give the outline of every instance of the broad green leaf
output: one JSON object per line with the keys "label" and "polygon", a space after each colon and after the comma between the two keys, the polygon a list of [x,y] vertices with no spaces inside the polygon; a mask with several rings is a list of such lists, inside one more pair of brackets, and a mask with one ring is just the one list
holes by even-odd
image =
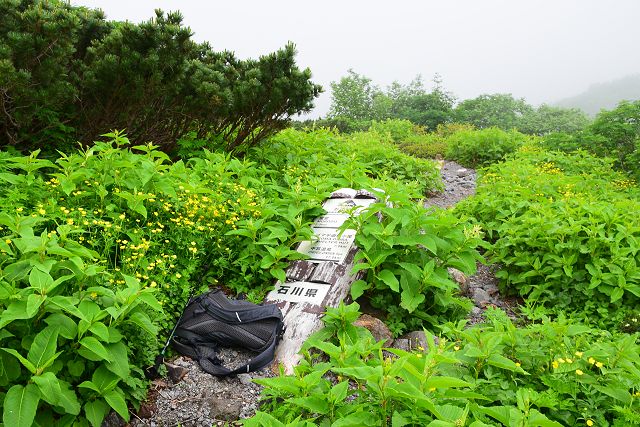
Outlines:
{"label": "broad green leaf", "polygon": [[106,360],[107,361],[112,361],[112,357],[106,348],[94,337],[90,336],[91,337],[85,337],[80,341],[81,349],[79,350],[79,354],[88,359],[94,361]]}
{"label": "broad green leaf", "polygon": [[47,297],[37,294],[32,294],[27,297],[26,313],[29,317],[29,318],[33,317],[37,314],[40,307]]}
{"label": "broad green leaf", "polygon": [[122,342],[116,342],[118,343],[109,344],[106,346],[110,354],[112,355],[113,361],[106,364],[106,366],[109,370],[117,375],[122,379],[125,380],[129,377],[130,373],[130,369],[126,345]]}
{"label": "broad green leaf", "polygon": [[607,387],[597,385],[593,385],[594,388],[603,393],[621,402],[625,405],[631,404],[632,397],[628,390],[623,388]]}
{"label": "broad green leaf", "polygon": [[100,322],[95,322],[89,327],[89,331],[90,331],[103,342],[109,342],[110,337],[109,336],[109,331],[107,327],[104,323]]}
{"label": "broad green leaf", "polygon": [[351,296],[354,300],[358,298],[363,295],[366,290],[370,289],[371,285],[367,282],[363,280],[358,280],[353,283],[352,282],[350,293],[351,291]]}
{"label": "broad green leaf", "polygon": [[40,394],[35,384],[27,384],[26,387],[21,385],[15,385],[9,389],[4,399],[3,412],[3,422],[6,427],[31,427],[35,417],[38,404],[40,398]]}
{"label": "broad green leaf", "polygon": [[395,276],[390,270],[384,269],[378,273],[378,278],[384,282],[389,288],[395,292],[399,292],[399,282],[397,278]]}
{"label": "broad green leaf", "polygon": [[441,388],[464,387],[469,387],[473,385],[468,382],[455,377],[439,376],[430,376],[425,383],[425,387],[430,388]]}
{"label": "broad green leaf", "polygon": [[0,387],[5,387],[20,376],[21,371],[20,364],[16,359],[9,354],[4,352],[0,352]]}
{"label": "broad green leaf", "polygon": [[610,296],[610,302],[613,303],[621,299],[624,294],[624,289],[617,287],[613,289]]}
{"label": "broad green leaf", "polygon": [[41,291],[44,291],[51,286],[54,282],[54,280],[48,272],[44,272],[37,268],[33,268],[29,275],[29,282],[31,286]]}
{"label": "broad green leaf", "polygon": [[347,381],[342,381],[330,389],[329,394],[333,402],[342,402],[345,398],[347,394],[348,390],[349,382]]}
{"label": "broad green leaf", "polygon": [[103,421],[109,410],[109,405],[105,401],[101,399],[86,402],[84,406],[85,415],[93,427],[101,427]]}
{"label": "broad green leaf", "polygon": [[71,387],[69,383],[60,380],[59,382],[61,391],[59,398],[58,406],[63,407],[67,414],[78,415],[81,409],[80,403],[75,392]]}
{"label": "broad green leaf", "polygon": [[0,330],[6,326],[13,321],[16,320],[28,319],[32,317],[27,314],[27,303],[26,299],[21,301],[17,301],[12,303],[4,310],[0,316]]}
{"label": "broad green leaf", "polygon": [[326,414],[329,410],[329,405],[327,401],[324,397],[320,396],[310,396],[306,397],[289,398],[287,401],[301,407],[313,413],[322,414]]}
{"label": "broad green leaf", "polygon": [[127,320],[135,324],[144,330],[148,333],[153,337],[157,336],[158,332],[158,326],[154,325],[147,314],[140,311],[138,311],[133,313],[129,316]]}
{"label": "broad green leaf", "polygon": [[32,362],[25,358],[18,352],[14,349],[6,348],[2,348],[4,351],[16,357],[22,364],[24,366],[33,374],[35,374],[36,373],[37,369]]}
{"label": "broad green leaf", "polygon": [[41,369],[51,364],[54,360],[51,360],[55,355],[57,347],[57,340],[59,333],[57,326],[48,326],[36,335],[27,356],[28,360],[34,364],[36,368]]}
{"label": "broad green leaf", "polygon": [[55,313],[48,316],[44,321],[50,326],[58,326],[60,336],[72,340],[76,339],[77,333],[77,324],[69,317],[61,313]]}
{"label": "broad green leaf", "polygon": [[490,355],[487,361],[489,365],[515,372],[517,372],[527,374],[521,367],[517,366],[515,362],[499,354],[495,353]]}
{"label": "broad green leaf", "polygon": [[116,389],[109,391],[103,395],[104,398],[107,402],[125,421],[129,421],[129,413],[124,396],[124,394],[118,387]]}
{"label": "broad green leaf", "polygon": [[32,376],[31,380],[37,385],[41,393],[41,396],[43,400],[55,406],[59,404],[59,397],[61,393],[60,383],[56,375],[51,372],[46,372],[38,376],[38,375]]}
{"label": "broad green leaf", "polygon": [[92,382],[99,389],[101,394],[103,394],[115,388],[120,380],[120,379],[116,374],[111,372],[106,366],[102,365],[92,374]]}

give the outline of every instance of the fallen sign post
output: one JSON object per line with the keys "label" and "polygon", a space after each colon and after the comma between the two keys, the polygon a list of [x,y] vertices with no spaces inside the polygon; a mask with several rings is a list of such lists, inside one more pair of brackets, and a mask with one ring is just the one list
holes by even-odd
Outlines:
{"label": "fallen sign post", "polygon": [[301,358],[299,351],[308,337],[322,327],[321,318],[327,307],[337,307],[348,295],[352,283],[359,278],[351,274],[357,248],[354,243],[356,230],[347,230],[339,236],[338,228],[349,218],[348,211],[355,215],[362,209],[377,201],[376,197],[368,191],[344,188],[336,191],[322,205],[328,213],[316,219],[312,227],[317,237],[316,241],[302,242],[296,250],[309,255],[310,259],[294,261],[286,271],[286,282],[277,282],[274,290],[267,295],[265,303],[277,304],[284,315],[285,333],[276,350],[274,366],[283,365],[286,373],[291,373]]}

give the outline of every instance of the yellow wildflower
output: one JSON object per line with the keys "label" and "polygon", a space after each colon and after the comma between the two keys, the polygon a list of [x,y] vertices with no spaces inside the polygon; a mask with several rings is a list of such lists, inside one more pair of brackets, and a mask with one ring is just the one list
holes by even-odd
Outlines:
{"label": "yellow wildflower", "polygon": [[597,362],[596,365],[596,367],[601,368],[603,367],[603,363],[601,362]]}
{"label": "yellow wildflower", "polygon": [[590,427],[591,427],[595,424],[594,423],[591,419],[587,419],[589,420],[586,420],[586,425]]}
{"label": "yellow wildflower", "polygon": [[576,350],[575,355],[580,358],[581,358],[583,354],[583,352],[577,351]]}
{"label": "yellow wildflower", "polygon": [[559,365],[558,361],[553,361],[552,363],[552,367],[555,369],[556,369],[560,366]]}
{"label": "yellow wildflower", "polygon": [[578,369],[574,372],[576,372],[576,374],[580,376],[584,374],[584,372],[582,370]]}
{"label": "yellow wildflower", "polygon": [[588,363],[592,364],[592,365],[596,363],[596,361],[593,357],[589,357],[588,362]]}

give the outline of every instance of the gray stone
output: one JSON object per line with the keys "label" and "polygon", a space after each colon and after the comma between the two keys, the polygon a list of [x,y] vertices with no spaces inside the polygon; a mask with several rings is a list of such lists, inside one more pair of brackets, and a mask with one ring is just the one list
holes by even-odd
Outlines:
{"label": "gray stone", "polygon": [[178,383],[178,382],[182,381],[189,371],[186,367],[181,366],[166,362],[163,362],[167,369],[168,376],[174,384]]}
{"label": "gray stone", "polygon": [[212,398],[207,401],[210,417],[217,420],[232,421],[238,420],[243,406],[242,400],[238,399],[220,398]]}
{"label": "gray stone", "polygon": [[239,380],[241,384],[246,385],[248,386],[253,384],[252,381],[252,377],[248,374],[238,374],[237,377]]}
{"label": "gray stone", "polygon": [[393,344],[393,348],[394,348],[406,351],[411,351],[411,342],[409,339],[403,338],[398,338],[394,340]]}
{"label": "gray stone", "polygon": [[471,292],[471,296],[476,306],[483,308],[484,307],[491,302],[492,299],[488,292],[481,288],[474,288]]}
{"label": "gray stone", "polygon": [[385,346],[391,346],[393,342],[393,336],[388,327],[379,319],[367,314],[362,314],[354,323],[354,325],[366,328],[371,332],[373,336],[376,341],[385,341]]}
{"label": "gray stone", "polygon": [[465,168],[461,168],[457,170],[456,169],[456,174],[460,177],[464,177],[470,174],[471,172],[471,171]]}
{"label": "gray stone", "polygon": [[484,311],[480,308],[475,306],[471,309],[471,315],[477,317],[481,316],[483,312]]}
{"label": "gray stone", "polygon": [[[412,331],[401,336],[399,339],[403,339],[408,340],[410,350],[413,351],[418,350],[423,351],[427,351],[429,346],[426,335],[424,331]],[[436,346],[438,343],[438,337],[433,337]]]}
{"label": "gray stone", "polygon": [[459,286],[460,290],[463,295],[468,295],[469,289],[469,279],[464,273],[457,269],[449,267],[448,272],[450,276]]}

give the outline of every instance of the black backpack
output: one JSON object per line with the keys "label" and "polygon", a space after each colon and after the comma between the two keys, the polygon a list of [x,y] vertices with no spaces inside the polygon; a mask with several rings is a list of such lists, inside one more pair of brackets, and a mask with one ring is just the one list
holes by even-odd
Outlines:
{"label": "black backpack", "polygon": [[[257,305],[247,301],[237,300],[230,300],[219,290],[213,290],[190,301],[176,327],[172,342],[173,347],[180,353],[198,361],[203,370],[215,376],[225,376],[251,372],[263,368],[273,360],[276,346],[283,333],[283,320],[281,312],[276,305]],[[260,353],[246,364],[233,370],[224,367],[217,355],[218,346],[233,346],[247,349]]]}

